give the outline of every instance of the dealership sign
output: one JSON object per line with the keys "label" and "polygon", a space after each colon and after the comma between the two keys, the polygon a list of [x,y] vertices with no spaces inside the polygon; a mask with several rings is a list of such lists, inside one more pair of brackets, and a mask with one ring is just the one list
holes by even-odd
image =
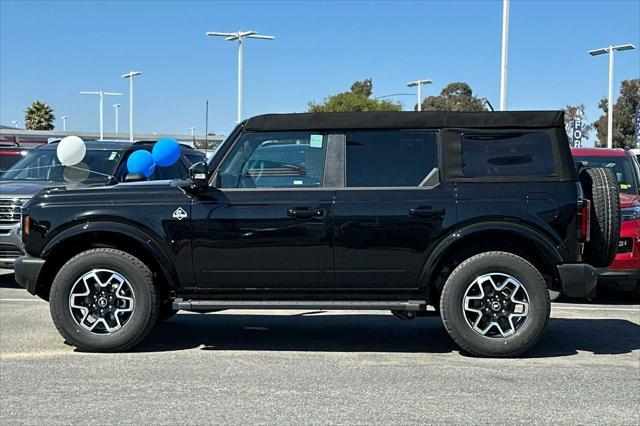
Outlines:
{"label": "dealership sign", "polygon": [[573,120],[573,124],[571,134],[572,142],[574,147],[581,147],[582,131],[582,109],[577,109],[574,115]]}

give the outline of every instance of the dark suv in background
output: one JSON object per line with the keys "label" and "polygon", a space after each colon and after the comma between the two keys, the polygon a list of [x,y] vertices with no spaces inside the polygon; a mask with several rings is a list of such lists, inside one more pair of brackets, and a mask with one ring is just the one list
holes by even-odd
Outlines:
{"label": "dark suv in background", "polygon": [[16,262],[16,280],[33,294],[49,300],[53,321],[68,343],[89,351],[123,351],[139,343],[156,323],[181,309],[203,313],[223,309],[386,309],[407,320],[427,313],[427,304],[435,307],[451,337],[468,353],[484,356],[513,356],[529,350],[542,335],[550,314],[549,288],[577,297],[593,295],[596,283],[596,266],[608,266],[616,252],[619,229],[618,187],[610,169],[576,169],[568,146],[562,111],[540,112],[443,113],[431,112],[281,114],[257,116],[240,123],[209,162],[192,165],[189,180],[145,182],[99,188],[45,190],[23,207],[23,239],[27,255]]}
{"label": "dark suv in background", "polygon": [[[43,145],[31,150],[23,150],[19,160],[0,175],[0,268],[12,268],[16,258],[24,253],[20,230],[20,207],[35,194],[45,188],[61,186],[72,187],[105,186],[124,181],[127,174],[126,163],[130,154],[139,149],[151,150],[154,141],[143,141],[132,143],[126,142],[86,141],[87,154],[81,164],[71,167],[62,166],[56,156],[57,142]],[[183,179],[187,177],[189,168],[193,163],[204,161],[204,154],[182,144],[182,158],[172,167],[157,167],[149,180],[172,179]]]}

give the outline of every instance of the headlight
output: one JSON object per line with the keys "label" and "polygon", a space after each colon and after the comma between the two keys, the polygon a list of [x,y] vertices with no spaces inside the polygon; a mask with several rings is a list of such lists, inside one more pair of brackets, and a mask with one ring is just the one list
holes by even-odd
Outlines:
{"label": "headlight", "polygon": [[621,209],[621,220],[624,221],[628,221],[640,219],[640,206],[633,206],[635,207]]}

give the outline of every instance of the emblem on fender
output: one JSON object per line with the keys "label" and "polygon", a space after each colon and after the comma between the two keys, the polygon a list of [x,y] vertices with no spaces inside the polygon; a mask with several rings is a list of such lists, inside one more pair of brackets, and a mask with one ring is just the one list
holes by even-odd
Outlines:
{"label": "emblem on fender", "polygon": [[179,220],[181,220],[187,217],[188,215],[186,211],[181,207],[178,207],[173,213],[173,218],[175,218]]}

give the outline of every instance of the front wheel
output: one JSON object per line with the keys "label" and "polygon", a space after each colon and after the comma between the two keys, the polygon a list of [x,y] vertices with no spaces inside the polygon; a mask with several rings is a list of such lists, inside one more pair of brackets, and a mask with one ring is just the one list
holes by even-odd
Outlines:
{"label": "front wheel", "polygon": [[451,274],[443,287],[440,303],[442,320],[448,333],[461,348],[472,355],[492,357],[503,357],[516,356],[529,350],[540,338],[546,326],[550,313],[550,301],[545,281],[536,268],[524,259],[513,254],[502,252],[486,252],[474,256],[461,263]]}
{"label": "front wheel", "polygon": [[157,322],[159,311],[159,295],[153,282],[152,274],[148,267],[137,258],[125,252],[114,249],[99,248],[85,251],[73,257],[60,269],[53,282],[50,295],[50,311],[55,325],[67,342],[82,350],[98,352],[113,352],[127,350],[140,342]]}

